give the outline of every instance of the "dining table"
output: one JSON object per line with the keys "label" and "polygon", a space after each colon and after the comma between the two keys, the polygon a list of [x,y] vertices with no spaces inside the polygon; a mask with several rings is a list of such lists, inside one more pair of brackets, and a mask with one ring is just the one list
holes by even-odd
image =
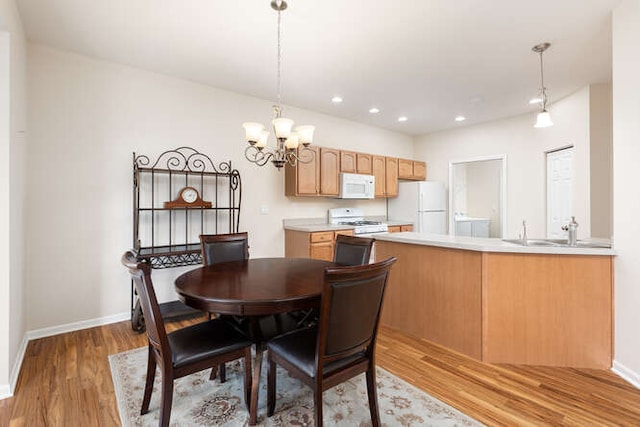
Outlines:
{"label": "dining table", "polygon": [[[226,262],[199,267],[184,273],[175,279],[175,288],[179,298],[183,303],[191,307],[212,313],[247,317],[253,320],[266,316],[308,309],[319,308],[323,284],[325,268],[339,265],[333,262],[304,258],[254,258],[241,261]],[[256,347],[249,407],[249,425],[255,425],[257,421],[258,394],[264,344],[258,336],[255,342]]]}

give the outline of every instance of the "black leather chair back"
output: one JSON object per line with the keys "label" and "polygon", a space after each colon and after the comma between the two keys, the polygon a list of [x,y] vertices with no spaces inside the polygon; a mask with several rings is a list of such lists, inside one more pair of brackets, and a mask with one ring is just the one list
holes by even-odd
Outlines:
{"label": "black leather chair back", "polygon": [[329,361],[360,352],[373,352],[372,346],[375,340],[384,291],[387,283],[390,270],[396,259],[392,257],[382,262],[360,266],[330,268],[326,270],[322,301],[322,311],[319,328],[319,356]]}
{"label": "black leather chair back", "polygon": [[249,258],[248,245],[248,235],[245,231],[241,233],[209,235],[200,235],[203,264],[208,265],[225,262],[245,260]]}
{"label": "black leather chair back", "polygon": [[343,235],[338,235],[336,238],[336,242],[334,254],[334,262],[344,265],[361,265],[369,263],[374,239],[372,238],[366,238]]}
{"label": "black leather chair back", "polygon": [[132,251],[128,251],[122,256],[121,261],[124,266],[128,268],[136,290],[142,309],[144,317],[147,335],[150,343],[163,358],[165,360],[171,360],[171,352],[165,328],[151,278],[151,267],[150,263],[137,260]]}

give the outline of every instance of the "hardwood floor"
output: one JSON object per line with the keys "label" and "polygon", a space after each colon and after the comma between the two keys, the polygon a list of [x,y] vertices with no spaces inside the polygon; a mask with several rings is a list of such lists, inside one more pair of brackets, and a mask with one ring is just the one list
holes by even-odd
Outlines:
{"label": "hardwood floor", "polygon": [[[485,364],[433,344],[405,336],[387,328],[382,328],[379,335],[377,354],[378,365],[487,425],[524,425],[640,426],[640,391],[608,371],[600,370],[536,367]],[[14,397],[0,401],[0,426],[111,426],[120,424],[107,355],[146,345],[146,335],[132,332],[128,321],[36,340],[29,343]],[[193,320],[168,324],[169,330],[190,324]]]}

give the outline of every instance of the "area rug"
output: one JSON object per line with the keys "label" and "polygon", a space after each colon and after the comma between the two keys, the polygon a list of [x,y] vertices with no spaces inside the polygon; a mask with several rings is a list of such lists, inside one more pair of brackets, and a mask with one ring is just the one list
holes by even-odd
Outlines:
{"label": "area rug", "polygon": [[[242,394],[242,364],[238,361],[227,363],[227,381],[221,385],[219,380],[209,381],[210,369],[179,379],[175,382],[170,426],[180,427],[215,426],[248,426],[248,415]],[[378,367],[377,372],[377,386],[380,416],[384,426],[482,426],[478,422]],[[157,371],[149,412],[143,416],[139,415],[145,382],[147,351],[146,347],[109,356],[113,380],[122,426],[157,426],[159,421],[160,373]],[[276,413],[270,418],[266,416],[266,368],[262,373],[258,410],[259,426],[313,426],[313,397],[310,389],[278,367],[277,380]],[[324,425],[353,426],[371,426],[364,373],[325,392],[323,409]]]}

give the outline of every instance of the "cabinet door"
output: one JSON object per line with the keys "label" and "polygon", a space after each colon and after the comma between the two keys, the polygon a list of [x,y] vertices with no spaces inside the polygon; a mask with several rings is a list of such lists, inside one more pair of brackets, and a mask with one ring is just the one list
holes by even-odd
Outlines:
{"label": "cabinet door", "polygon": [[372,155],[364,153],[357,153],[356,157],[357,161],[357,173],[362,174],[373,175],[372,162]]}
{"label": "cabinet door", "polygon": [[414,173],[414,163],[412,160],[404,159],[398,159],[398,179],[413,179]]}
{"label": "cabinet door", "polygon": [[[310,148],[315,153],[312,161],[308,163],[298,162],[296,167],[292,167],[287,163],[285,166],[285,194],[288,196],[314,196],[318,194],[319,188],[319,148],[312,146]],[[301,155],[303,160],[309,159],[308,152],[307,155],[300,154],[300,149],[298,149],[298,154]]]}
{"label": "cabinet door", "polygon": [[426,180],[426,162],[418,161],[413,161],[413,179],[418,180]]}
{"label": "cabinet door", "polygon": [[412,232],[413,230],[413,225],[401,225],[400,230],[400,231],[405,232]]}
{"label": "cabinet door", "polygon": [[334,246],[333,242],[327,242],[325,243],[314,243],[310,245],[310,257],[313,259],[317,259],[329,261],[333,261],[333,251],[334,253],[333,246]]}
{"label": "cabinet door", "polygon": [[356,161],[357,156],[355,152],[348,151],[344,151],[340,150],[340,172],[349,173],[356,173],[357,169],[356,165],[357,159]]}
{"label": "cabinet door", "polygon": [[339,150],[324,148],[320,148],[320,194],[325,195],[338,196],[339,192],[339,176],[340,154]]}
{"label": "cabinet door", "polygon": [[398,193],[398,158],[392,158],[388,157],[385,159],[386,163],[385,184],[385,197],[397,197]]}
{"label": "cabinet door", "polygon": [[401,226],[388,226],[388,231],[389,233],[393,233],[400,232],[401,230]]}
{"label": "cabinet door", "polygon": [[375,178],[375,197],[385,197],[385,191],[386,179],[385,175],[386,167],[386,161],[384,156],[372,156],[372,171]]}

